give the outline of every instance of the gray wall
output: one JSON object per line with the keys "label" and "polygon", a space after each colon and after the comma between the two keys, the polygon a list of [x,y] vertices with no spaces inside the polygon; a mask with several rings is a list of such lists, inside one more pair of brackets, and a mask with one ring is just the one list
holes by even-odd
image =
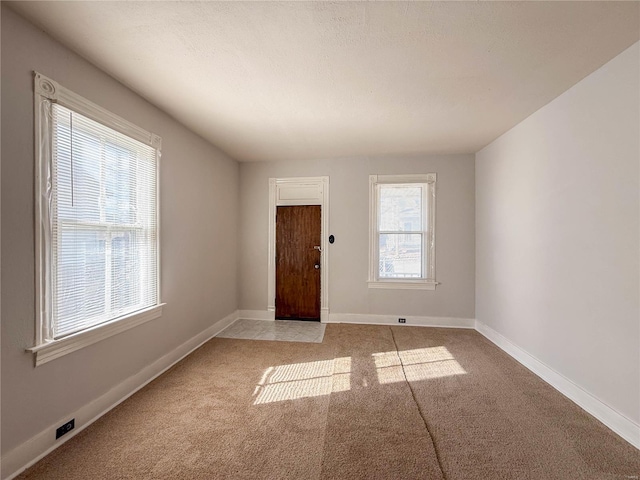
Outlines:
{"label": "gray wall", "polygon": [[476,299],[476,315],[478,319],[547,365],[636,423],[640,420],[639,211],[640,111],[639,44],[630,48],[482,150],[476,155]]}
{"label": "gray wall", "polygon": [[[474,155],[450,155],[446,156],[411,156],[365,157],[307,162],[267,162],[242,163],[240,169],[241,201],[240,249],[242,253],[240,261],[240,308],[250,310],[267,310],[268,213],[268,178],[276,177],[330,176],[330,233],[336,236],[336,242],[330,247],[329,268],[329,303],[330,313],[405,315],[474,318],[474,241]],[[371,289],[367,288],[369,235],[369,174],[400,174],[437,172],[436,255],[436,278],[441,283],[435,291],[419,290],[393,290]]]}
{"label": "gray wall", "polygon": [[[7,452],[66,415],[78,409],[237,309],[237,232],[239,171],[238,164],[113,79],[57,43],[3,5],[1,38],[2,56],[2,308],[2,452]],[[163,138],[161,189],[162,298],[167,303],[162,317],[36,368],[25,348],[33,345],[35,326],[34,286],[34,163],[32,70],[37,70],[92,101]]]}

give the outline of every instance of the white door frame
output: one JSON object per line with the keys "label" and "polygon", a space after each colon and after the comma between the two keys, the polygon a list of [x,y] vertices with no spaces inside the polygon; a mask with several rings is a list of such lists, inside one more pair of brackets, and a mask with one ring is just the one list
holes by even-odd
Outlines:
{"label": "white door frame", "polygon": [[328,320],[329,308],[328,281],[329,275],[328,247],[329,205],[329,176],[315,177],[269,178],[269,222],[268,275],[268,298],[267,303],[269,312],[275,312],[275,294],[276,272],[275,258],[276,252],[276,214],[278,206],[305,205],[321,205],[321,286],[320,290],[321,310],[321,322],[325,324]]}

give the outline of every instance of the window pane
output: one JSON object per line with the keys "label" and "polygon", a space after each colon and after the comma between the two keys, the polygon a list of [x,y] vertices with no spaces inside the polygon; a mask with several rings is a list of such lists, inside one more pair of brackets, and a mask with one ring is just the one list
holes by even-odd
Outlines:
{"label": "window pane", "polygon": [[406,186],[398,185],[379,185],[379,231],[422,231],[422,186],[416,185],[410,185]]}
{"label": "window pane", "polygon": [[134,306],[140,302],[140,286],[138,281],[140,278],[140,267],[141,261],[139,253],[139,249],[142,245],[138,245],[136,232],[131,231],[119,234],[115,234],[111,243],[112,247],[111,264],[111,277],[112,291],[111,306],[114,316],[117,316],[119,312],[127,311],[129,307]]}
{"label": "window pane", "polygon": [[105,265],[106,248],[103,234],[88,231],[62,230],[61,235],[61,243],[57,260],[55,305],[57,317],[61,320],[54,325],[56,335],[72,333],[80,328],[102,322],[106,308],[105,297],[106,276]]}
{"label": "window pane", "polygon": [[60,219],[95,223],[100,221],[100,202],[101,162],[100,158],[101,146],[100,138],[87,132],[78,131],[77,125],[72,128],[73,122],[73,114],[69,111],[60,111],[56,109],[53,151],[55,170],[58,215]]}
{"label": "window pane", "polygon": [[379,278],[422,278],[422,234],[379,234]]}
{"label": "window pane", "polygon": [[131,224],[135,223],[135,203],[136,181],[135,173],[137,157],[135,152],[108,142],[105,147],[105,220],[110,223]]}

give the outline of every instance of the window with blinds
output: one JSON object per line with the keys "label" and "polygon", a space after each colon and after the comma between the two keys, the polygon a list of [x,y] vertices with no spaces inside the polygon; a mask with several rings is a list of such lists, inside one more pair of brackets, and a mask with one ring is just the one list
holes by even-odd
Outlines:
{"label": "window with blinds", "polygon": [[50,195],[48,216],[50,237],[48,244],[50,287],[48,336],[54,340],[117,319],[158,304],[158,269],[157,172],[158,149],[139,141],[61,105],[52,102],[50,113],[51,136]]}

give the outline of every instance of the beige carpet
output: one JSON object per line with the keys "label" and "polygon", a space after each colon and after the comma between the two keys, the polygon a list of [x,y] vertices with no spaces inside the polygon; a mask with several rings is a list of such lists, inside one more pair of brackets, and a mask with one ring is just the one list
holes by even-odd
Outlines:
{"label": "beige carpet", "polygon": [[323,344],[214,339],[21,475],[21,479],[443,479],[625,479],[640,475],[640,452],[628,444],[472,330],[343,325],[328,325]]}

